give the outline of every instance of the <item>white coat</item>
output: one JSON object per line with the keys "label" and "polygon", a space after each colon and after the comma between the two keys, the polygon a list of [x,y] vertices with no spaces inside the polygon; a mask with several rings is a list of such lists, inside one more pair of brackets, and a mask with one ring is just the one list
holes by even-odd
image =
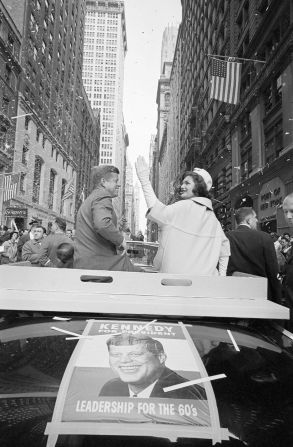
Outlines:
{"label": "white coat", "polygon": [[159,272],[185,274],[203,276],[218,275],[217,267],[220,257],[230,257],[230,244],[223,231],[220,224],[213,211],[212,205],[209,199],[201,197],[195,197],[193,198],[179,201],[171,205],[165,205],[158,200],[151,209],[147,217],[159,225],[160,233],[159,241],[160,245],[154,261],[154,266]]}

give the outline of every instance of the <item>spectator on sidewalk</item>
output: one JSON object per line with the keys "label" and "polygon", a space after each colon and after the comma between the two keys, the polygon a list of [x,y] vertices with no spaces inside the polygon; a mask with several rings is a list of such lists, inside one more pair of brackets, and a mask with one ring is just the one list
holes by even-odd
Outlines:
{"label": "spectator on sidewalk", "polygon": [[256,230],[258,221],[255,211],[250,207],[242,207],[235,211],[235,218],[237,225],[237,229],[226,234],[230,242],[231,254],[228,265],[227,275],[237,275],[237,272],[268,278],[268,299],[281,303],[281,284],[277,277],[279,269],[273,240],[268,233]]}
{"label": "spectator on sidewalk", "polygon": [[1,254],[1,264],[5,264],[17,262],[17,248],[18,238],[19,236],[17,231],[12,231],[9,235],[9,240],[6,240],[2,245],[4,249],[4,250]]}
{"label": "spectator on sidewalk", "polygon": [[22,260],[24,261],[28,261],[34,266],[39,266],[39,261],[41,245],[44,239],[44,233],[45,229],[41,225],[37,225],[32,228],[31,232],[33,236],[33,239],[26,242],[24,245],[22,249]]}
{"label": "spectator on sidewalk", "polygon": [[68,237],[65,233],[66,229],[66,221],[60,217],[56,217],[54,222],[52,224],[51,231],[49,235],[43,240],[40,251],[40,255],[39,262],[42,267],[58,267],[57,247],[62,243],[69,243],[74,244]]}
{"label": "spectator on sidewalk", "polygon": [[[283,286],[287,305],[291,308],[291,325],[290,330],[293,329],[293,273],[293,247],[290,239],[291,248],[287,253],[285,266],[284,271]],[[289,226],[293,229],[293,192],[285,197],[283,204],[283,210],[285,219]]]}
{"label": "spectator on sidewalk", "polygon": [[39,225],[39,221],[35,220],[37,219],[32,219],[29,223],[30,228],[28,232],[24,233],[19,239],[18,241],[17,252],[17,260],[20,261],[22,260],[22,250],[23,246],[27,241],[32,240],[34,239],[33,235],[32,230],[36,225]]}

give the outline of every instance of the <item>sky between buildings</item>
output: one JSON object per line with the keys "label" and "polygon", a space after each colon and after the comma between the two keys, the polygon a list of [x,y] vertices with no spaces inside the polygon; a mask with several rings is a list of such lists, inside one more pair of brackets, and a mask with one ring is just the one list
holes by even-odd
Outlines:
{"label": "sky between buildings", "polygon": [[[132,165],[139,154],[144,155],[148,162],[150,135],[156,133],[157,109],[156,101],[157,85],[160,73],[161,46],[163,33],[168,24],[179,24],[181,20],[181,0],[125,0],[126,28],[128,49],[125,62],[124,95],[124,112],[125,122],[130,142],[128,150],[128,155]],[[141,200],[141,221],[144,228],[145,201]]]}

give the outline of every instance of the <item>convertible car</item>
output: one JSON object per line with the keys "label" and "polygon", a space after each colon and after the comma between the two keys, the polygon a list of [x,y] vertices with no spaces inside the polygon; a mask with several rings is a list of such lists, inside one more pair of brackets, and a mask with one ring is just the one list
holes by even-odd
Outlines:
{"label": "convertible car", "polygon": [[[288,309],[266,300],[266,280],[259,278],[206,278],[156,274],[80,271],[82,270],[37,269],[20,267],[2,266],[0,272],[1,277],[0,302],[0,443],[1,447],[122,446],[204,446],[221,445],[229,447],[287,447],[293,444],[293,335],[282,327],[288,316]],[[159,362],[178,383],[166,381],[160,393],[155,394],[160,377],[150,391],[134,396],[119,391],[118,383],[127,389],[141,371],[147,376],[147,368],[132,346],[145,341],[158,343],[164,355]],[[128,350],[122,366],[115,367],[118,357],[110,359],[110,346],[114,339],[118,349]],[[157,365],[158,354],[148,353],[153,365]]]}

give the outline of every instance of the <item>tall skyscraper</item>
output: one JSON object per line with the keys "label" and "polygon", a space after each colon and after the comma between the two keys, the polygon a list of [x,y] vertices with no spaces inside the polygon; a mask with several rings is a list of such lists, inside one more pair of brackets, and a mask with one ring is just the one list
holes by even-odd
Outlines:
{"label": "tall skyscraper", "polygon": [[123,96],[124,62],[127,46],[124,6],[124,1],[110,1],[86,0],[86,14],[84,44],[83,77],[84,85],[93,110],[99,109],[101,120],[100,164],[113,164],[123,171],[120,161],[124,158],[121,154],[125,150],[123,116]]}
{"label": "tall skyscraper", "polygon": [[161,73],[163,73],[164,65],[165,62],[172,62],[173,60],[174,54],[177,38],[178,30],[178,26],[176,25],[169,25],[165,28],[162,39],[161,56]]}

